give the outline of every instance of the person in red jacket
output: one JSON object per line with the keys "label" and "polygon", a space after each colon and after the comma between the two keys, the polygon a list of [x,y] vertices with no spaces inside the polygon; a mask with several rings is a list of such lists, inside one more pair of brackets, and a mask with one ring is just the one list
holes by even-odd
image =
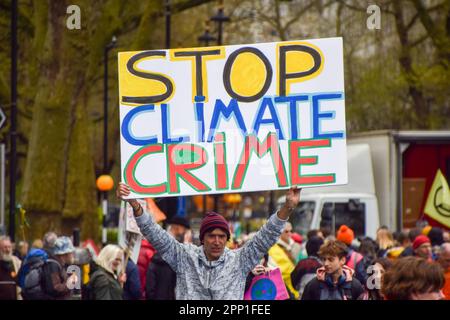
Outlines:
{"label": "person in red jacket", "polygon": [[143,238],[141,244],[141,248],[139,254],[137,266],[138,266],[141,288],[142,296],[145,297],[145,292],[146,276],[148,267],[156,251],[153,247],[147,240]]}

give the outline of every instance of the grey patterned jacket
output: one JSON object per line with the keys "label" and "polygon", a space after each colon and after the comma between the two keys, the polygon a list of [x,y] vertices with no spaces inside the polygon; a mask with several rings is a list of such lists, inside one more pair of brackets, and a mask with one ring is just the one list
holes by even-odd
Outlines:
{"label": "grey patterned jacket", "polygon": [[177,274],[176,285],[176,300],[243,300],[245,285],[247,275],[259,262],[271,247],[275,244],[284,228],[286,221],[279,219],[277,214],[273,214],[257,234],[241,248],[234,250],[226,249],[217,261],[208,261],[204,253],[203,246],[198,246],[191,244],[181,244],[159,226],[148,213],[144,212],[141,216],[137,217],[136,221],[143,235],[161,254],[163,259],[168,263]]}

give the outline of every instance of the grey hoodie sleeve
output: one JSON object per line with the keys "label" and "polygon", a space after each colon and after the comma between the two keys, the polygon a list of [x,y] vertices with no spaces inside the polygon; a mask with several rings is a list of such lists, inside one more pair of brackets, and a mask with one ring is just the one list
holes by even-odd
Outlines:
{"label": "grey hoodie sleeve", "polygon": [[274,213],[269,219],[250,241],[247,242],[238,252],[242,271],[246,274],[254,268],[268,251],[278,240],[286,224],[287,220],[283,220],[278,217],[277,213]]}
{"label": "grey hoodie sleeve", "polygon": [[144,213],[140,216],[135,218],[135,219],[140,230],[143,235],[161,255],[162,258],[169,264],[172,269],[176,271],[178,270],[177,266],[181,264],[181,260],[183,256],[184,249],[183,245],[176,240],[170,235],[158,224],[154,221],[153,216],[144,209]]}

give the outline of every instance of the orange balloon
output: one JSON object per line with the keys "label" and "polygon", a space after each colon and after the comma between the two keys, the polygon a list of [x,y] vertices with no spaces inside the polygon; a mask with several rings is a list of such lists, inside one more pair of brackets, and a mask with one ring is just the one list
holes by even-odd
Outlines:
{"label": "orange balloon", "polygon": [[97,188],[101,191],[109,191],[113,189],[114,183],[114,182],[111,176],[109,175],[102,175],[98,177],[96,182]]}

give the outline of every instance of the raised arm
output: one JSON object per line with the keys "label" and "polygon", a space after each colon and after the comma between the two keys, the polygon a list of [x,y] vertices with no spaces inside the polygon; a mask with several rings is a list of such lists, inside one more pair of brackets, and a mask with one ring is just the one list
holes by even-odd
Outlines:
{"label": "raised arm", "polygon": [[246,273],[251,271],[268,251],[276,242],[279,238],[283,229],[291,214],[300,201],[300,189],[293,187],[286,192],[286,201],[282,208],[277,213],[272,215],[267,222],[256,234],[251,240],[240,249],[239,253],[242,270]]}
{"label": "raised arm", "polygon": [[136,199],[123,199],[130,194],[130,188],[125,184],[120,182],[117,191],[118,198],[129,203],[132,207],[137,224],[142,234],[153,246],[158,251],[159,251],[163,259],[171,266],[173,270],[178,270],[177,266],[182,258],[184,250],[183,245],[176,240],[171,236],[158,224],[154,220],[151,214],[144,212],[146,211],[139,203]]}

